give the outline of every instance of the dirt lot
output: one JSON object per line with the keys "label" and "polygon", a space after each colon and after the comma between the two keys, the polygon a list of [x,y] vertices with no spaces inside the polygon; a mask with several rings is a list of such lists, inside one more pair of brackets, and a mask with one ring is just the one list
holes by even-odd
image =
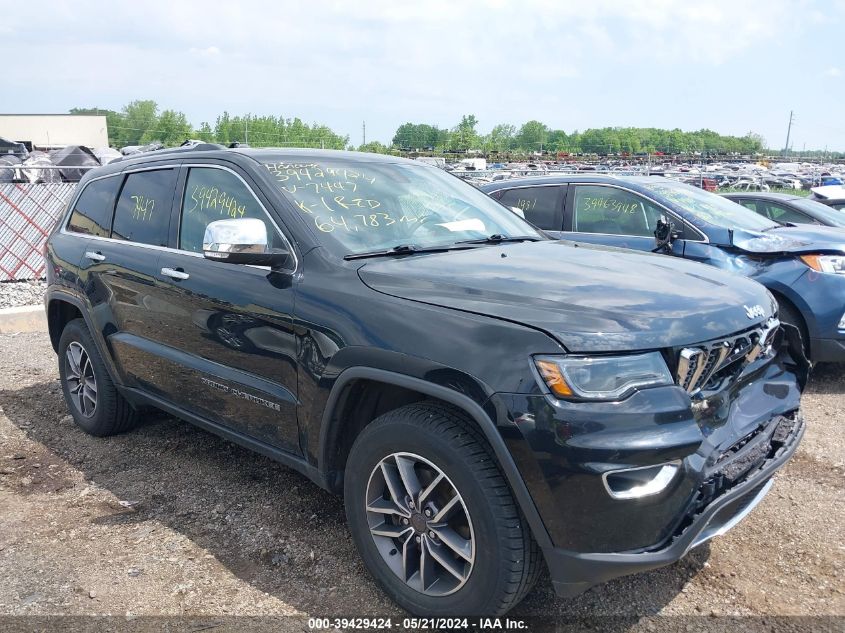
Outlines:
{"label": "dirt lot", "polygon": [[[54,355],[45,334],[1,335],[0,341],[0,615],[290,615],[376,615],[401,613],[378,589],[361,565],[346,529],[341,501],[294,472],[182,422],[163,416],[151,417],[134,433],[106,439],[88,437],[74,426],[62,400]],[[511,615],[589,618],[605,615],[836,615],[832,626],[838,630],[845,615],[845,479],[845,446],[843,442],[845,368],[830,366],[817,370],[804,403],[808,429],[803,445],[763,503],[737,528],[672,567],[614,581],[568,601],[555,598],[547,577]]]}

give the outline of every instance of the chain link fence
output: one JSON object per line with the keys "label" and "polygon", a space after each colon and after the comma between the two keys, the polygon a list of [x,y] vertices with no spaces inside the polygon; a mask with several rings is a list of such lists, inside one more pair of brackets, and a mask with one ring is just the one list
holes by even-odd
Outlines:
{"label": "chain link fence", "polygon": [[44,246],[47,236],[64,210],[72,192],[76,188],[76,183],[0,183],[0,281],[39,279],[45,276]]}

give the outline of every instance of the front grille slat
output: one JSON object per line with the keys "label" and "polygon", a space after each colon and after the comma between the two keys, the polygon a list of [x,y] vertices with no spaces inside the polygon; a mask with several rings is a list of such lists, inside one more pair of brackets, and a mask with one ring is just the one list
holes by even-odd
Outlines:
{"label": "front grille slat", "polygon": [[705,388],[714,376],[738,361],[743,360],[743,366],[749,364],[769,351],[779,326],[779,321],[773,318],[759,328],[751,332],[745,332],[714,341],[710,341],[679,350],[676,383],[691,394],[695,394]]}

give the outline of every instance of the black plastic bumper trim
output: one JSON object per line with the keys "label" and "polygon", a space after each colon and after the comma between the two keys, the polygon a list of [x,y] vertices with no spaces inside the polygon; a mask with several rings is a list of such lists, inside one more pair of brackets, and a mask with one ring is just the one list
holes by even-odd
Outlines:
{"label": "black plastic bumper trim", "polygon": [[[671,564],[679,560],[693,548],[726,531],[744,517],[765,495],[771,484],[771,478],[790,458],[797,449],[805,430],[805,422],[799,421],[799,427],[775,456],[770,458],[755,474],[726,492],[712,502],[695,517],[691,524],[665,547],[659,550],[633,553],[628,552],[612,553],[580,553],[557,548],[544,548],[543,552],[547,562],[555,591],[560,597],[570,597],[583,592],[593,586],[617,577],[650,570]],[[733,506],[733,512],[726,512],[726,516],[719,516],[728,506]]]}

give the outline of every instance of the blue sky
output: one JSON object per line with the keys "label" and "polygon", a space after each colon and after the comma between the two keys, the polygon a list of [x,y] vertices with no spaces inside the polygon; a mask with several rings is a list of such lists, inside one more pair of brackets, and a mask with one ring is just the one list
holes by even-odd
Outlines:
{"label": "blue sky", "polygon": [[96,1],[7,3],[0,24],[0,57],[5,60],[0,112],[65,112],[74,105],[118,109],[132,99],[153,98],[160,106],[184,111],[194,126],[223,112],[285,115],[325,123],[359,145],[362,121],[367,123],[367,139],[389,142],[397,126],[408,121],[453,127],[463,114],[475,113],[482,133],[498,123],[520,124],[534,118],[566,131],[605,126],[649,126],[690,130],[704,127],[728,134],[761,133],[771,147],[783,147],[789,111],[794,109],[793,148],[845,150],[845,58],[841,45],[845,31],[845,0],[712,0],[708,2],[664,0],[594,0],[590,2],[441,0],[429,2],[338,2]]}

